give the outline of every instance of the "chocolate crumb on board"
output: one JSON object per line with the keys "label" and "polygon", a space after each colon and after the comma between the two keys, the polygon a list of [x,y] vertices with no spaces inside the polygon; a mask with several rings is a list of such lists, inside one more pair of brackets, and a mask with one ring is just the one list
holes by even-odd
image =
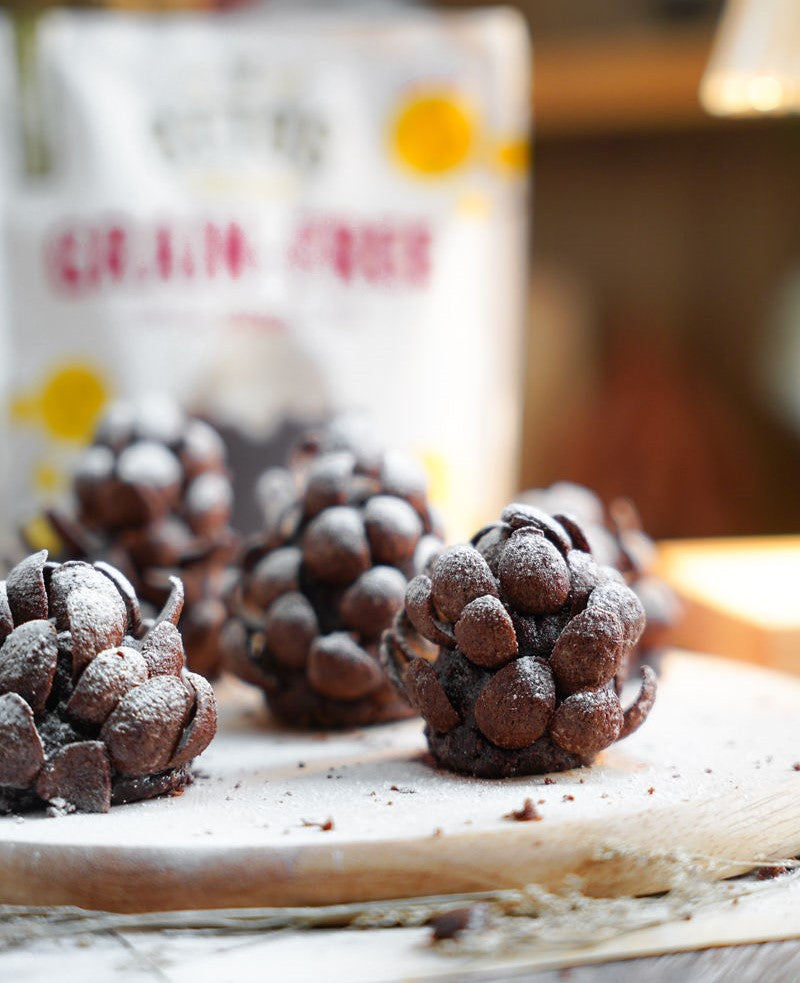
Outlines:
{"label": "chocolate crumb on board", "polygon": [[757,868],[754,873],[758,880],[768,880],[777,878],[786,874],[789,872],[789,867],[777,865],[775,866],[765,866]]}
{"label": "chocolate crumb on board", "polygon": [[466,931],[477,932],[482,930],[486,925],[488,917],[488,907],[483,904],[476,904],[433,915],[426,922],[432,928],[431,937],[432,942],[455,938]]}
{"label": "chocolate crumb on board", "polygon": [[548,776],[544,778],[543,784],[546,785],[552,785],[556,784],[556,780]]}
{"label": "chocolate crumb on board", "polygon": [[795,762],[792,767],[794,771],[800,772],[800,760],[799,762]]}
{"label": "chocolate crumb on board", "polygon": [[402,794],[416,794],[416,789],[408,787],[403,787],[392,784],[394,785],[389,786],[391,791],[395,791]]}
{"label": "chocolate crumb on board", "polygon": [[329,831],[334,829],[334,823],[333,819],[329,817],[325,822],[301,820],[301,825],[304,827],[316,827],[323,831]]}
{"label": "chocolate crumb on board", "polygon": [[564,794],[562,797],[562,801],[565,802],[570,801],[574,801],[574,796],[570,794]]}
{"label": "chocolate crumb on board", "polygon": [[647,790],[647,794],[649,795],[653,795],[655,791],[655,788],[651,786]]}
{"label": "chocolate crumb on board", "polygon": [[536,809],[531,799],[526,798],[521,809],[512,811],[504,815],[502,818],[517,821],[541,821],[543,817]]}

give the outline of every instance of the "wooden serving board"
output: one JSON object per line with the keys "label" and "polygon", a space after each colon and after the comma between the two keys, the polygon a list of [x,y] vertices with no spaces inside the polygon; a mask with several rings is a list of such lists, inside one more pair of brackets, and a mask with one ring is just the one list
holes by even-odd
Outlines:
{"label": "wooden serving board", "polygon": [[[198,763],[202,775],[182,796],[115,808],[107,815],[32,816],[0,819],[0,902],[71,905],[120,911],[247,906],[299,906],[521,887],[532,882],[557,889],[571,873],[583,877],[587,891],[599,895],[652,892],[669,887],[677,859],[706,858],[718,862],[713,876],[733,875],[763,860],[800,854],[800,773],[793,767],[800,759],[800,680],[739,663],[675,652],[664,660],[662,685],[653,713],[641,731],[605,752],[594,767],[551,776],[492,781],[466,778],[435,770],[426,761],[420,722],[411,721],[332,736],[287,733],[270,726],[258,693],[230,680],[220,687],[222,725],[218,737]],[[522,822],[505,817],[531,797],[542,820]]]}
{"label": "wooden serving board", "polygon": [[754,537],[667,541],[659,544],[657,572],[672,585],[683,601],[685,614],[669,635],[671,644],[696,651],[721,654],[800,674],[800,536]]}

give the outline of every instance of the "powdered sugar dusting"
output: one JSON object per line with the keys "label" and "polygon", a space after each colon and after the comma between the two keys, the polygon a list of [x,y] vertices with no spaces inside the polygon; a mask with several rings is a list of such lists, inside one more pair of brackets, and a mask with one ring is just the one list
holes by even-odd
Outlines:
{"label": "powdered sugar dusting", "polygon": [[179,484],[182,478],[182,469],[176,456],[163,445],[151,440],[142,440],[127,447],[120,454],[117,461],[117,474],[122,481],[135,485],[144,485],[160,489]]}
{"label": "powdered sugar dusting", "polygon": [[223,474],[215,472],[206,472],[199,475],[189,484],[185,494],[186,509],[190,515],[202,515],[213,511],[231,509],[233,497],[231,485],[227,477]]}
{"label": "powdered sugar dusting", "polygon": [[121,597],[110,584],[111,593],[84,588],[79,588],[71,591],[66,602],[72,641],[73,672],[78,672],[102,650],[119,645],[124,635],[126,622],[126,609]]}
{"label": "powdered sugar dusting", "polygon": [[110,477],[113,472],[114,464],[114,455],[110,448],[102,445],[96,445],[86,449],[82,454],[77,463],[74,474],[76,481],[100,482]]}
{"label": "powdered sugar dusting", "polygon": [[67,706],[67,713],[84,723],[102,724],[125,694],[135,686],[146,681],[149,675],[147,662],[143,655],[129,647],[120,646],[100,652],[86,668],[78,682]]}
{"label": "powdered sugar dusting", "polygon": [[44,761],[44,751],[34,723],[33,713],[27,703],[17,693],[7,693],[0,697],[0,785],[8,785],[14,788],[24,788],[31,784],[41,769]]}

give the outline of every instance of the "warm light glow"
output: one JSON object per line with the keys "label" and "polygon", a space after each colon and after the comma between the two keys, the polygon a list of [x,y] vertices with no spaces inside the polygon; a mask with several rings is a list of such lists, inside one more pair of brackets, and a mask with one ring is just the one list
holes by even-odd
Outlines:
{"label": "warm light glow", "polygon": [[800,0],[728,0],[718,30],[710,61],[701,84],[700,99],[707,111],[717,115],[787,114],[800,111]]}

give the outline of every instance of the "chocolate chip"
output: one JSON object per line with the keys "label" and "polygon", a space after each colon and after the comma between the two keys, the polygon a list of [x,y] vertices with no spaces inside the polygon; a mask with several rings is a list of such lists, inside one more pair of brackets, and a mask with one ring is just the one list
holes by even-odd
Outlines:
{"label": "chocolate chip", "polygon": [[618,670],[623,652],[624,631],[620,620],[612,611],[597,606],[589,607],[569,621],[556,642],[550,662],[559,689],[566,695],[584,689],[596,689],[610,681]]}
{"label": "chocolate chip", "polygon": [[431,575],[431,592],[434,606],[444,620],[454,623],[458,620],[465,605],[476,598],[485,595],[497,595],[497,587],[493,576],[483,556],[473,547],[466,545],[452,547],[444,551],[434,562]]}
{"label": "chocolate chip", "polygon": [[371,560],[363,521],[357,509],[347,506],[336,506],[326,510],[314,518],[305,530],[302,542],[304,563],[310,575],[325,583],[347,585],[370,567]]}
{"label": "chocolate chip", "polygon": [[347,590],[342,598],[341,613],[343,624],[368,640],[375,640],[391,623],[395,615],[403,606],[406,589],[406,580],[400,571],[390,566],[375,566],[363,573]]}
{"label": "chocolate chip", "polygon": [[551,738],[565,750],[578,756],[590,758],[617,740],[623,723],[623,712],[616,694],[607,689],[571,694],[556,708],[550,726]]}
{"label": "chocolate chip", "polygon": [[455,640],[462,653],[474,663],[485,668],[498,668],[516,657],[518,649],[516,636],[511,618],[499,598],[492,595],[485,595],[470,602],[465,606],[455,627]]}
{"label": "chocolate chip", "polygon": [[443,688],[432,665],[423,659],[414,659],[407,667],[403,675],[404,683],[409,700],[420,712],[431,727],[438,732],[447,733],[460,723],[459,715],[452,705]]}
{"label": "chocolate chip", "polygon": [[570,587],[569,571],[565,561],[556,548],[543,536],[526,527],[522,527],[513,534],[506,545],[499,563],[499,580],[504,596],[521,612],[527,614],[543,614],[557,611],[567,600]]}
{"label": "chocolate chip", "polygon": [[366,696],[381,683],[382,676],[379,664],[345,632],[336,632],[316,639],[309,652],[307,674],[308,681],[317,692],[331,699],[352,701]]}
{"label": "chocolate chip", "polygon": [[546,664],[534,658],[521,658],[502,668],[491,678],[482,691],[475,704],[475,720],[482,733],[495,744],[503,748],[514,749],[525,747],[535,741],[545,732],[555,705],[555,689],[552,676]]}
{"label": "chocolate chip", "polygon": [[293,591],[279,597],[268,610],[264,624],[264,636],[266,648],[283,664],[292,668],[300,669],[305,666],[308,658],[310,646],[319,633],[319,624],[314,610],[306,597],[301,593]]}

